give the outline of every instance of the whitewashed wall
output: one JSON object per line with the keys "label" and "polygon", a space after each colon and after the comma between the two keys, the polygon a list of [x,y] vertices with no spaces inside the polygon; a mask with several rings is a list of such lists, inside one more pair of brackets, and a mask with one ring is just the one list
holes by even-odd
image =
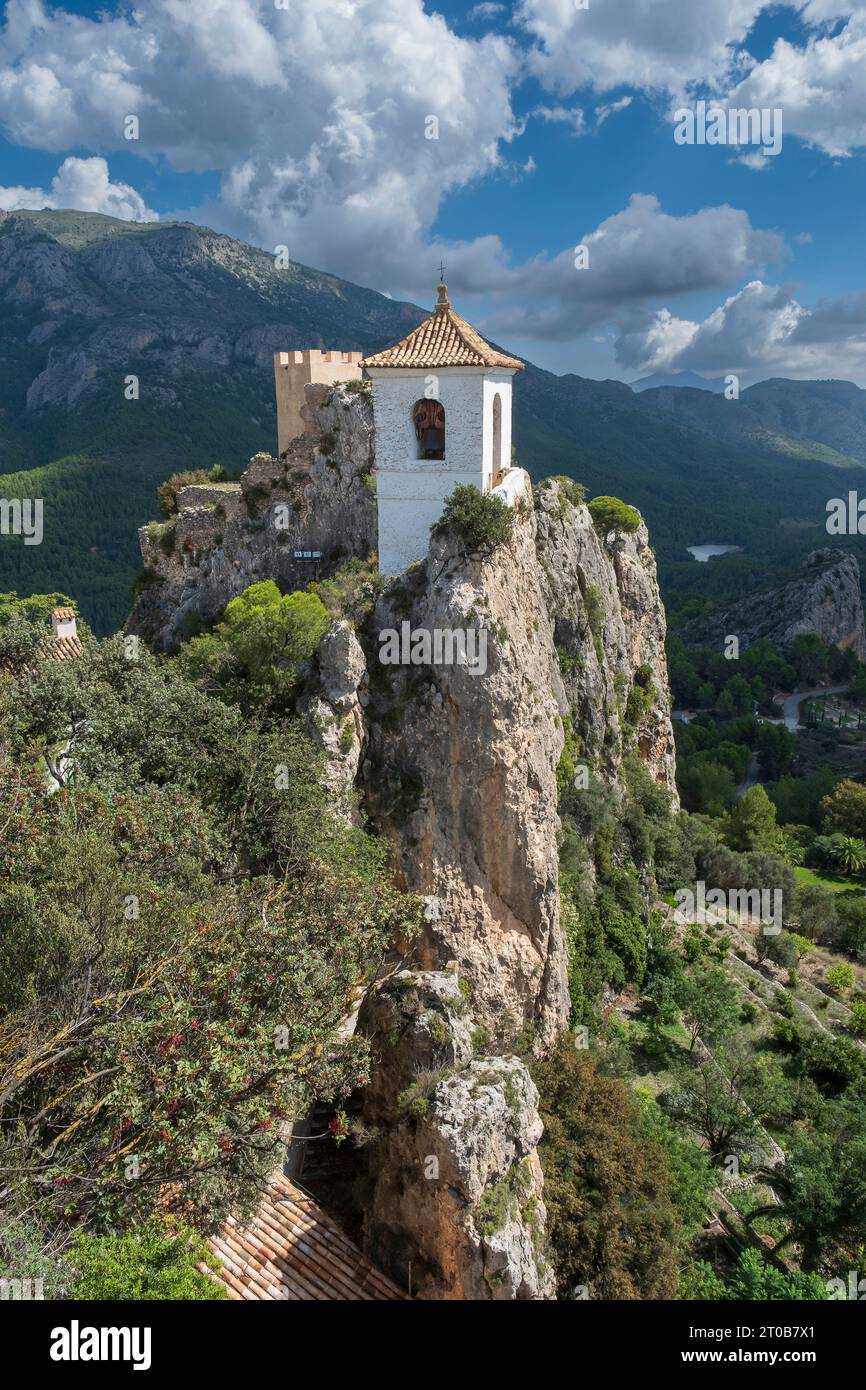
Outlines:
{"label": "whitewashed wall", "polygon": [[[479,368],[449,368],[434,374],[423,370],[393,369],[370,369],[373,388],[380,572],[397,575],[428,553],[430,526],[440,518],[447,497],[458,483],[474,485],[484,492],[489,485],[492,461],[493,419],[493,396],[498,389],[502,399],[503,466],[509,463],[511,436],[511,373]],[[439,399],[445,410],[445,456],[443,460],[419,460],[411,409],[424,395],[430,375],[436,375]]]}
{"label": "whitewashed wall", "polygon": [[511,460],[512,399],[511,379],[513,371],[491,371],[485,374],[483,385],[483,453],[485,478],[493,472],[493,402],[497,392],[501,399],[501,430],[502,434],[501,465],[502,469],[509,468]]}

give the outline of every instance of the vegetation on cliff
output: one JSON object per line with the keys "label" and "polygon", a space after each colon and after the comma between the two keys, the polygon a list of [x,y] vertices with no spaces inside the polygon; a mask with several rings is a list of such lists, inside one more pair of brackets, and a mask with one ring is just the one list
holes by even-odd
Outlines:
{"label": "vegetation on cliff", "polygon": [[[82,1230],[102,1239],[155,1220],[163,1229],[173,1210],[204,1233],[254,1199],[258,1181],[275,1162],[281,1119],[307,1109],[318,1097],[335,1103],[366,1080],[370,1061],[364,1039],[342,1037],[339,1026],[396,933],[411,934],[416,908],[391,886],[377,841],[330,813],[321,791],[319,760],[296,720],[277,708],[268,662],[239,661],[225,692],[206,693],[177,660],[160,659],[117,638],[89,644],[78,662],[37,661],[25,671],[0,677],[2,728],[0,903],[0,1050],[4,1229],[10,1234],[4,1265],[21,1278],[20,1250],[29,1249],[33,1259],[63,1254]],[[269,613],[264,634],[255,601],[245,610],[243,656],[270,643],[294,657],[306,623],[293,606]],[[51,787],[42,757],[68,745],[73,763],[58,758],[62,785]],[[97,1247],[78,1244],[91,1262]]]}

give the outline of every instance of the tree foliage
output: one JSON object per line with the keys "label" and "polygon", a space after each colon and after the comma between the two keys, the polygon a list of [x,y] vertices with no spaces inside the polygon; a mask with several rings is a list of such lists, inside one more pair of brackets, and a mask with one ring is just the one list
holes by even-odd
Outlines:
{"label": "tree foliage", "polygon": [[511,539],[514,515],[513,509],[493,493],[483,494],[472,484],[457,484],[447,499],[441,518],[432,528],[434,535],[443,535],[451,529],[456,533],[468,553],[487,553]]}
{"label": "tree foliage", "polygon": [[588,508],[596,529],[603,534],[613,530],[619,530],[629,534],[637,530],[641,523],[641,516],[638,510],[616,497],[602,495],[594,498],[588,503]]}
{"label": "tree foliage", "polygon": [[580,1285],[586,1286],[592,1298],[664,1298],[672,1295],[676,1277],[676,1248],[681,1219],[674,1203],[669,1165],[664,1148],[645,1128],[639,1104],[621,1081],[603,1074],[589,1053],[577,1049],[567,1037],[535,1070],[545,1131],[540,1149],[555,1270],[561,1296],[567,1297]]}

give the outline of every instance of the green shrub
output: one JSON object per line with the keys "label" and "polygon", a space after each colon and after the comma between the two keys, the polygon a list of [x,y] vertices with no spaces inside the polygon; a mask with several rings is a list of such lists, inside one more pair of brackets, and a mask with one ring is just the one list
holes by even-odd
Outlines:
{"label": "green shrub", "polygon": [[498,1182],[487,1187],[480,1198],[475,1210],[475,1223],[482,1237],[489,1238],[504,1226],[512,1214],[515,1204],[520,1202],[521,1197],[528,1195],[531,1179],[519,1162],[514,1164],[507,1174]]}
{"label": "green shrub", "polygon": [[397,1117],[409,1119],[423,1118],[428,1112],[429,1106],[429,1096],[422,1084],[415,1082],[398,1095],[396,1105]]}
{"label": "green shrub", "polygon": [[825,977],[826,984],[835,993],[841,993],[853,987],[855,980],[855,976],[852,966],[846,962],[841,962],[827,969]]}
{"label": "green shrub", "polygon": [[472,1031],[471,1038],[473,1050],[478,1053],[483,1053],[489,1046],[492,1039],[492,1033],[490,1029],[484,1025],[480,1024],[474,1027]]}
{"label": "green shrub", "polygon": [[488,1238],[493,1235],[505,1225],[510,1215],[513,1195],[508,1182],[504,1180],[487,1188],[480,1198],[475,1214],[475,1223],[482,1237]]}
{"label": "green shrub", "polygon": [[[563,1037],[549,1056],[532,1069],[540,1095],[539,1108],[545,1131],[538,1152],[544,1174],[544,1199],[548,1214],[548,1233],[559,1293],[567,1298],[578,1284],[586,1286],[592,1299],[670,1298],[675,1290],[679,1240],[684,1225],[691,1224],[699,1178],[679,1143],[674,1157],[678,1175],[673,1176],[668,1131],[659,1139],[647,1130],[640,1103],[625,1083],[602,1072],[597,1058]],[[682,1198],[681,1211],[674,1203]]]}
{"label": "green shrub", "polygon": [[652,669],[647,665],[641,665],[635,672],[632,686],[627,703],[625,716],[628,723],[634,726],[640,723],[641,719],[647,714],[652,707],[657,695],[656,689],[652,679]]}
{"label": "green shrub", "polygon": [[803,1042],[803,1036],[799,1028],[790,1018],[779,1017],[773,1020],[772,1029],[772,1038],[777,1045],[787,1051],[796,1052],[801,1049]]}
{"label": "green shrub", "polygon": [[590,585],[587,589],[584,600],[589,628],[598,660],[601,662],[603,658],[603,633],[605,614],[604,602],[601,590],[596,586]]}
{"label": "green shrub", "polygon": [[582,503],[585,498],[585,489],[584,485],[565,475],[554,475],[539,481],[534,491],[535,507],[539,508],[539,502],[542,491],[549,490],[551,484],[558,484],[560,492],[560,502],[559,515],[561,519],[573,508]]}
{"label": "green shrub", "polygon": [[584,501],[586,489],[584,485],[565,475],[554,475],[553,480],[559,484],[561,494],[575,507]]}
{"label": "green shrub", "polygon": [[171,1300],[219,1300],[227,1297],[225,1287],[195,1267],[202,1262],[216,1268],[216,1261],[202,1240],[191,1231],[181,1230],[173,1235],[165,1233],[154,1218],[124,1235],[98,1236],[81,1234],[64,1257],[74,1273],[69,1298],[82,1300],[135,1301]]}
{"label": "green shrub", "polygon": [[274,580],[256,582],[228,603],[222,619],[211,632],[194,637],[183,651],[181,662],[189,675],[219,690],[224,699],[247,708],[286,700],[298,677],[298,668],[312,657],[329,626],[330,615],[317,595],[300,591],[282,595]]}
{"label": "green shrub", "polygon": [[604,534],[611,530],[620,530],[631,534],[641,525],[641,515],[635,508],[612,496],[600,496],[591,500],[588,506],[594,525],[599,532]]}
{"label": "green shrub", "polygon": [[432,529],[434,535],[439,536],[452,529],[458,534],[467,551],[489,552],[497,546],[510,540],[513,528],[513,511],[501,498],[491,494],[483,495],[474,485],[458,484],[447,499],[442,516]]}
{"label": "green shrub", "polygon": [[851,1004],[851,1017],[850,1024],[851,1030],[856,1036],[861,1038],[866,1037],[866,1000],[858,999]]}

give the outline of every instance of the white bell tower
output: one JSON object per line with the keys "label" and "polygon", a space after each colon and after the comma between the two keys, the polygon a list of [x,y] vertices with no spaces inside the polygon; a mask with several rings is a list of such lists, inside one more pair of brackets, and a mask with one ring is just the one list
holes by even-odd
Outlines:
{"label": "white bell tower", "polygon": [[395,575],[427,555],[431,526],[440,518],[446,499],[457,484],[472,484],[483,493],[502,490],[505,501],[511,500],[503,481],[511,462],[512,378],[524,363],[493,348],[464,320],[457,315],[448,301],[446,284],[440,283],[435,311],[398,344],[362,361],[373,387],[380,572]]}

